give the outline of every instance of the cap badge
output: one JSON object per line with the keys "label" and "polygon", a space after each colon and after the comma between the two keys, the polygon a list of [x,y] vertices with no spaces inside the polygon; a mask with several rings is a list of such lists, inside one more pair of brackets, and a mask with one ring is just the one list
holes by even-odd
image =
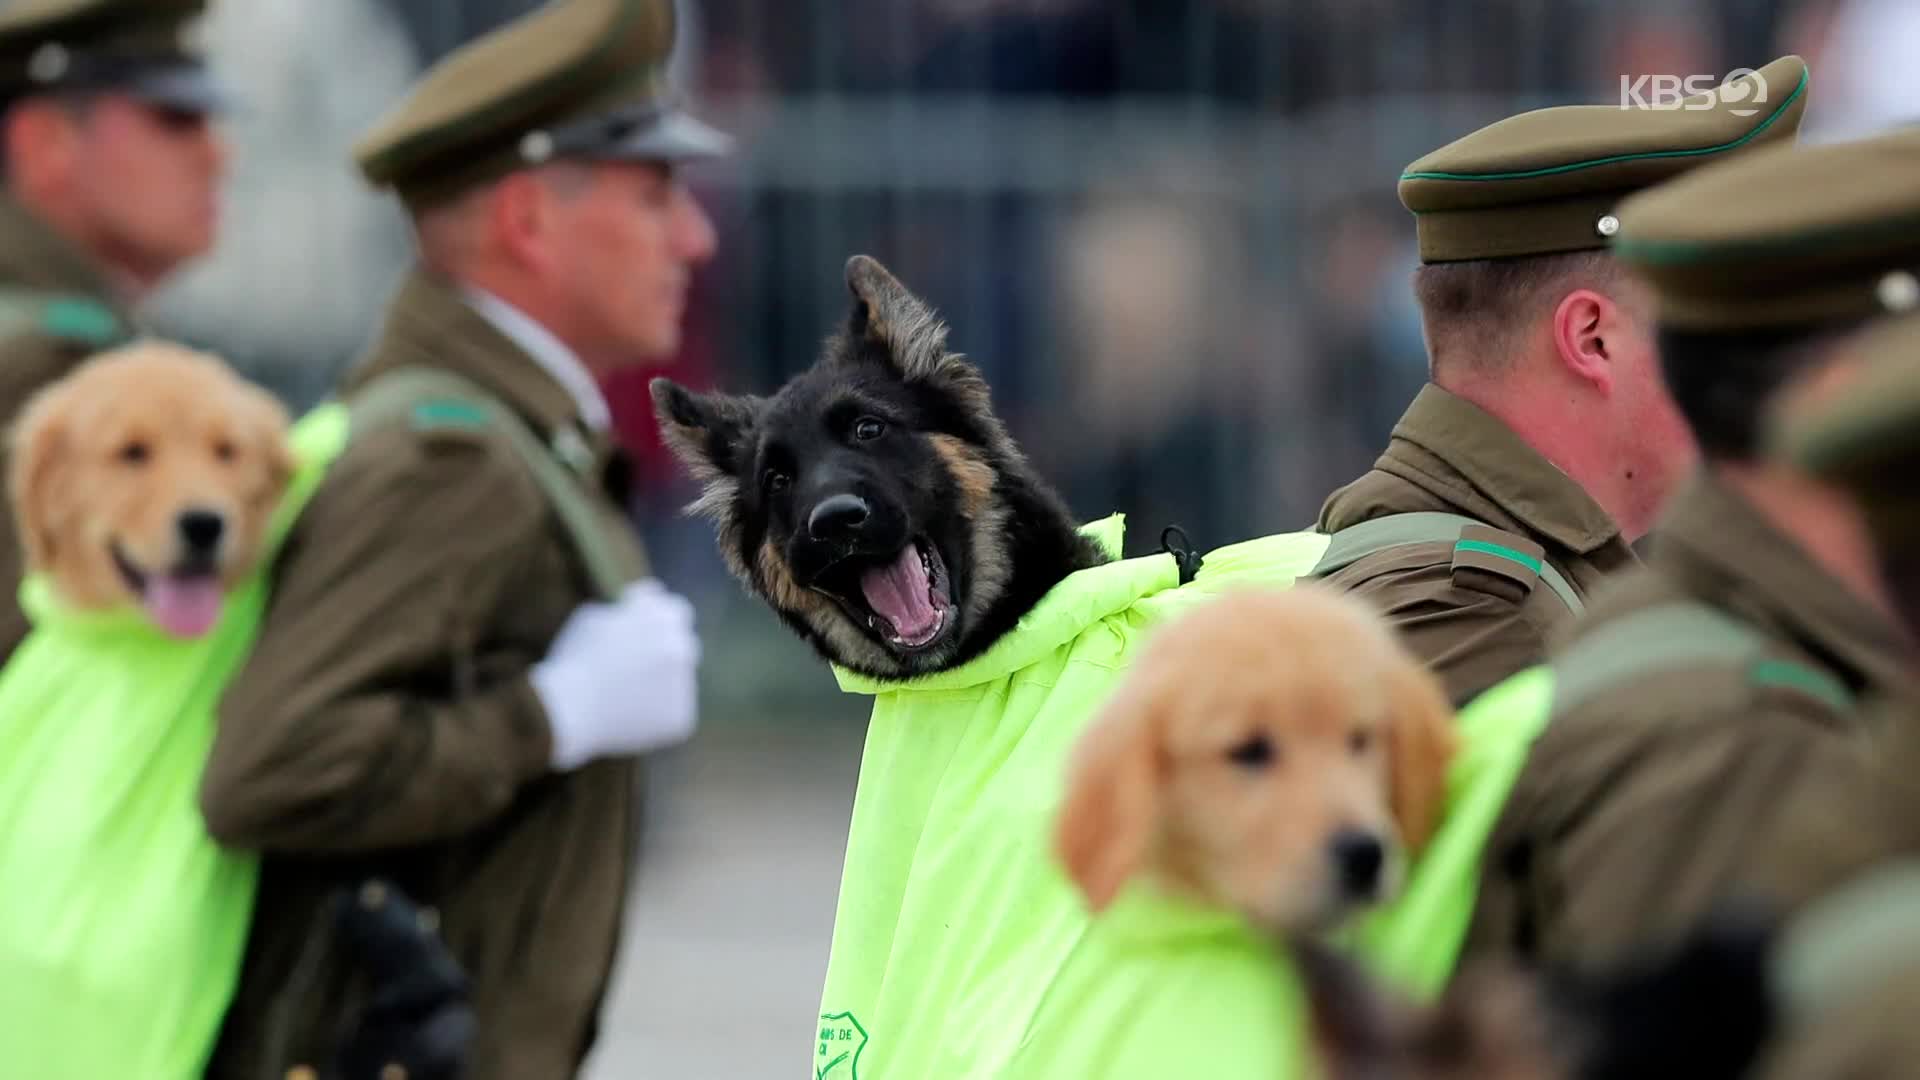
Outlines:
{"label": "cap badge", "polygon": [[28,61],[27,70],[30,78],[37,83],[51,83],[62,77],[69,70],[70,58],[67,48],[56,42],[50,42],[35,50]]}
{"label": "cap badge", "polygon": [[553,138],[545,131],[537,130],[528,133],[520,139],[519,149],[522,159],[530,164],[539,164],[548,160],[554,152]]}
{"label": "cap badge", "polygon": [[1882,306],[1890,312],[1907,312],[1920,305],[1920,281],[1911,271],[1897,270],[1888,273],[1881,278],[1876,287],[1876,295]]}

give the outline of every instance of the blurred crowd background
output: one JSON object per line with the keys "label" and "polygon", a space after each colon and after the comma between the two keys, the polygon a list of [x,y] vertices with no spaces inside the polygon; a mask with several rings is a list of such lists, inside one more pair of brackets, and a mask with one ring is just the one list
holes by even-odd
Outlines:
{"label": "blurred crowd background", "polygon": [[[719,226],[719,256],[697,279],[685,348],[665,372],[694,385],[765,392],[807,364],[847,307],[841,267],[852,252],[876,255],[948,317],[952,343],[984,366],[1011,429],[1083,517],[1128,513],[1130,554],[1151,549],[1168,523],[1203,548],[1311,523],[1323,494],[1368,467],[1426,370],[1409,284],[1415,231],[1394,190],[1403,165],[1504,114],[1557,103],[1618,104],[1623,76],[1719,76],[1794,51],[1809,60],[1814,88],[1803,137],[1822,141],[1920,118],[1920,0],[683,0],[677,73],[697,113],[736,135],[739,153],[688,175]],[[866,703],[839,693],[828,671],[726,578],[706,524],[679,516],[693,492],[659,446],[641,370],[607,387],[622,434],[641,459],[631,507],[663,577],[697,602],[704,645],[702,735],[657,766],[632,934],[594,1075],[787,1076],[814,1020]],[[227,127],[234,154],[220,246],[158,298],[155,329],[219,350],[298,409],[318,401],[369,337],[412,243],[396,210],[362,185],[350,147],[422,68],[458,44],[534,7],[537,0],[225,0],[205,26],[218,66],[247,101]]]}
{"label": "blurred crowd background", "polygon": [[[1009,426],[1084,517],[1126,511],[1133,554],[1177,524],[1201,547],[1308,523],[1324,493],[1368,464],[1426,371],[1408,283],[1414,228],[1393,190],[1404,163],[1505,113],[1565,102],[1619,103],[1621,75],[1714,75],[1798,51],[1814,72],[1809,139],[1866,131],[1920,110],[1908,67],[1920,43],[1920,5],[1910,0],[782,0],[684,0],[676,77],[701,114],[739,138],[739,154],[690,174],[720,229],[720,254],[697,281],[684,353],[665,371],[695,385],[766,391],[808,363],[846,305],[841,266],[854,251],[875,254],[949,317],[952,344],[984,365]],[[249,104],[229,125],[234,159],[220,250],[178,281],[155,307],[161,328],[222,351],[296,406],[314,403],[363,344],[412,243],[395,210],[364,187],[348,159],[352,143],[428,62],[536,4],[537,0],[250,0],[217,6],[206,27],[218,64]],[[608,386],[621,432],[640,457],[633,511],[667,578],[712,608],[736,600],[703,526],[679,517],[690,488],[659,446],[645,388],[650,370]]]}
{"label": "blurred crowd background", "polygon": [[[1401,166],[1453,137],[1519,109],[1569,102],[1618,103],[1622,75],[1720,75],[1792,51],[1808,57],[1814,80],[1808,139],[1875,129],[1920,110],[1910,59],[1920,51],[1920,3],[1904,0],[684,0],[677,76],[699,112],[740,139],[740,153],[690,175],[721,230],[720,256],[698,279],[686,346],[668,373],[695,384],[764,391],[807,364],[846,306],[840,267],[851,252],[873,253],[944,312],[956,346],[984,366],[1011,429],[1084,517],[1127,512],[1131,553],[1151,547],[1165,524],[1178,524],[1202,547],[1310,523],[1323,493],[1366,467],[1426,372],[1409,289],[1414,227],[1394,195]],[[535,6],[533,0],[248,0],[217,5],[207,28],[218,62],[249,103],[229,128],[236,156],[221,247],[165,295],[155,312],[168,331],[222,350],[297,406],[314,402],[364,341],[411,243],[395,211],[365,190],[348,160],[351,143],[420,69],[457,44]],[[633,511],[667,577],[711,607],[735,599],[703,525],[678,518],[691,490],[658,446],[642,371],[609,386],[622,432],[641,457]]]}

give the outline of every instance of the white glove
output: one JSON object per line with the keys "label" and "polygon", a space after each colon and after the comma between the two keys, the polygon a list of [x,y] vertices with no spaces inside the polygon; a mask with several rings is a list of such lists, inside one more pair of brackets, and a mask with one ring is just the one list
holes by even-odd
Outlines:
{"label": "white glove", "polygon": [[696,724],[696,673],[700,652],[691,603],[651,578],[630,584],[615,603],[589,602],[578,607],[556,636],[546,657],[531,669],[530,680],[548,715],[552,743],[551,765],[558,770],[570,770],[598,757],[642,753],[682,742],[691,736]]}

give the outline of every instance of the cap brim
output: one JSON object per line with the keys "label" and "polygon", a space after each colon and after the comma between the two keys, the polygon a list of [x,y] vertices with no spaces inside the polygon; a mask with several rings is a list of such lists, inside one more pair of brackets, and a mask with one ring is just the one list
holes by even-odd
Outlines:
{"label": "cap brim", "polygon": [[654,123],[592,153],[593,157],[610,160],[689,161],[723,156],[731,152],[734,142],[732,137],[683,112],[668,112]]}
{"label": "cap brim", "polygon": [[145,71],[129,77],[120,89],[134,97],[160,107],[201,114],[223,114],[233,111],[237,101],[232,93],[205,67],[171,67]]}

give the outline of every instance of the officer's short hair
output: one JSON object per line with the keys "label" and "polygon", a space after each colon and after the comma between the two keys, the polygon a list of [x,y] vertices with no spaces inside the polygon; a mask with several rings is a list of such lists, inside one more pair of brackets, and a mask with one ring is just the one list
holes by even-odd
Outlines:
{"label": "officer's short hair", "polygon": [[1433,371],[1470,370],[1477,374],[1496,374],[1511,369],[1521,332],[1549,314],[1561,298],[1575,289],[1586,288],[1613,295],[1621,274],[1606,250],[1585,250],[1537,256],[1430,263],[1415,269],[1412,289],[1422,313]]}

